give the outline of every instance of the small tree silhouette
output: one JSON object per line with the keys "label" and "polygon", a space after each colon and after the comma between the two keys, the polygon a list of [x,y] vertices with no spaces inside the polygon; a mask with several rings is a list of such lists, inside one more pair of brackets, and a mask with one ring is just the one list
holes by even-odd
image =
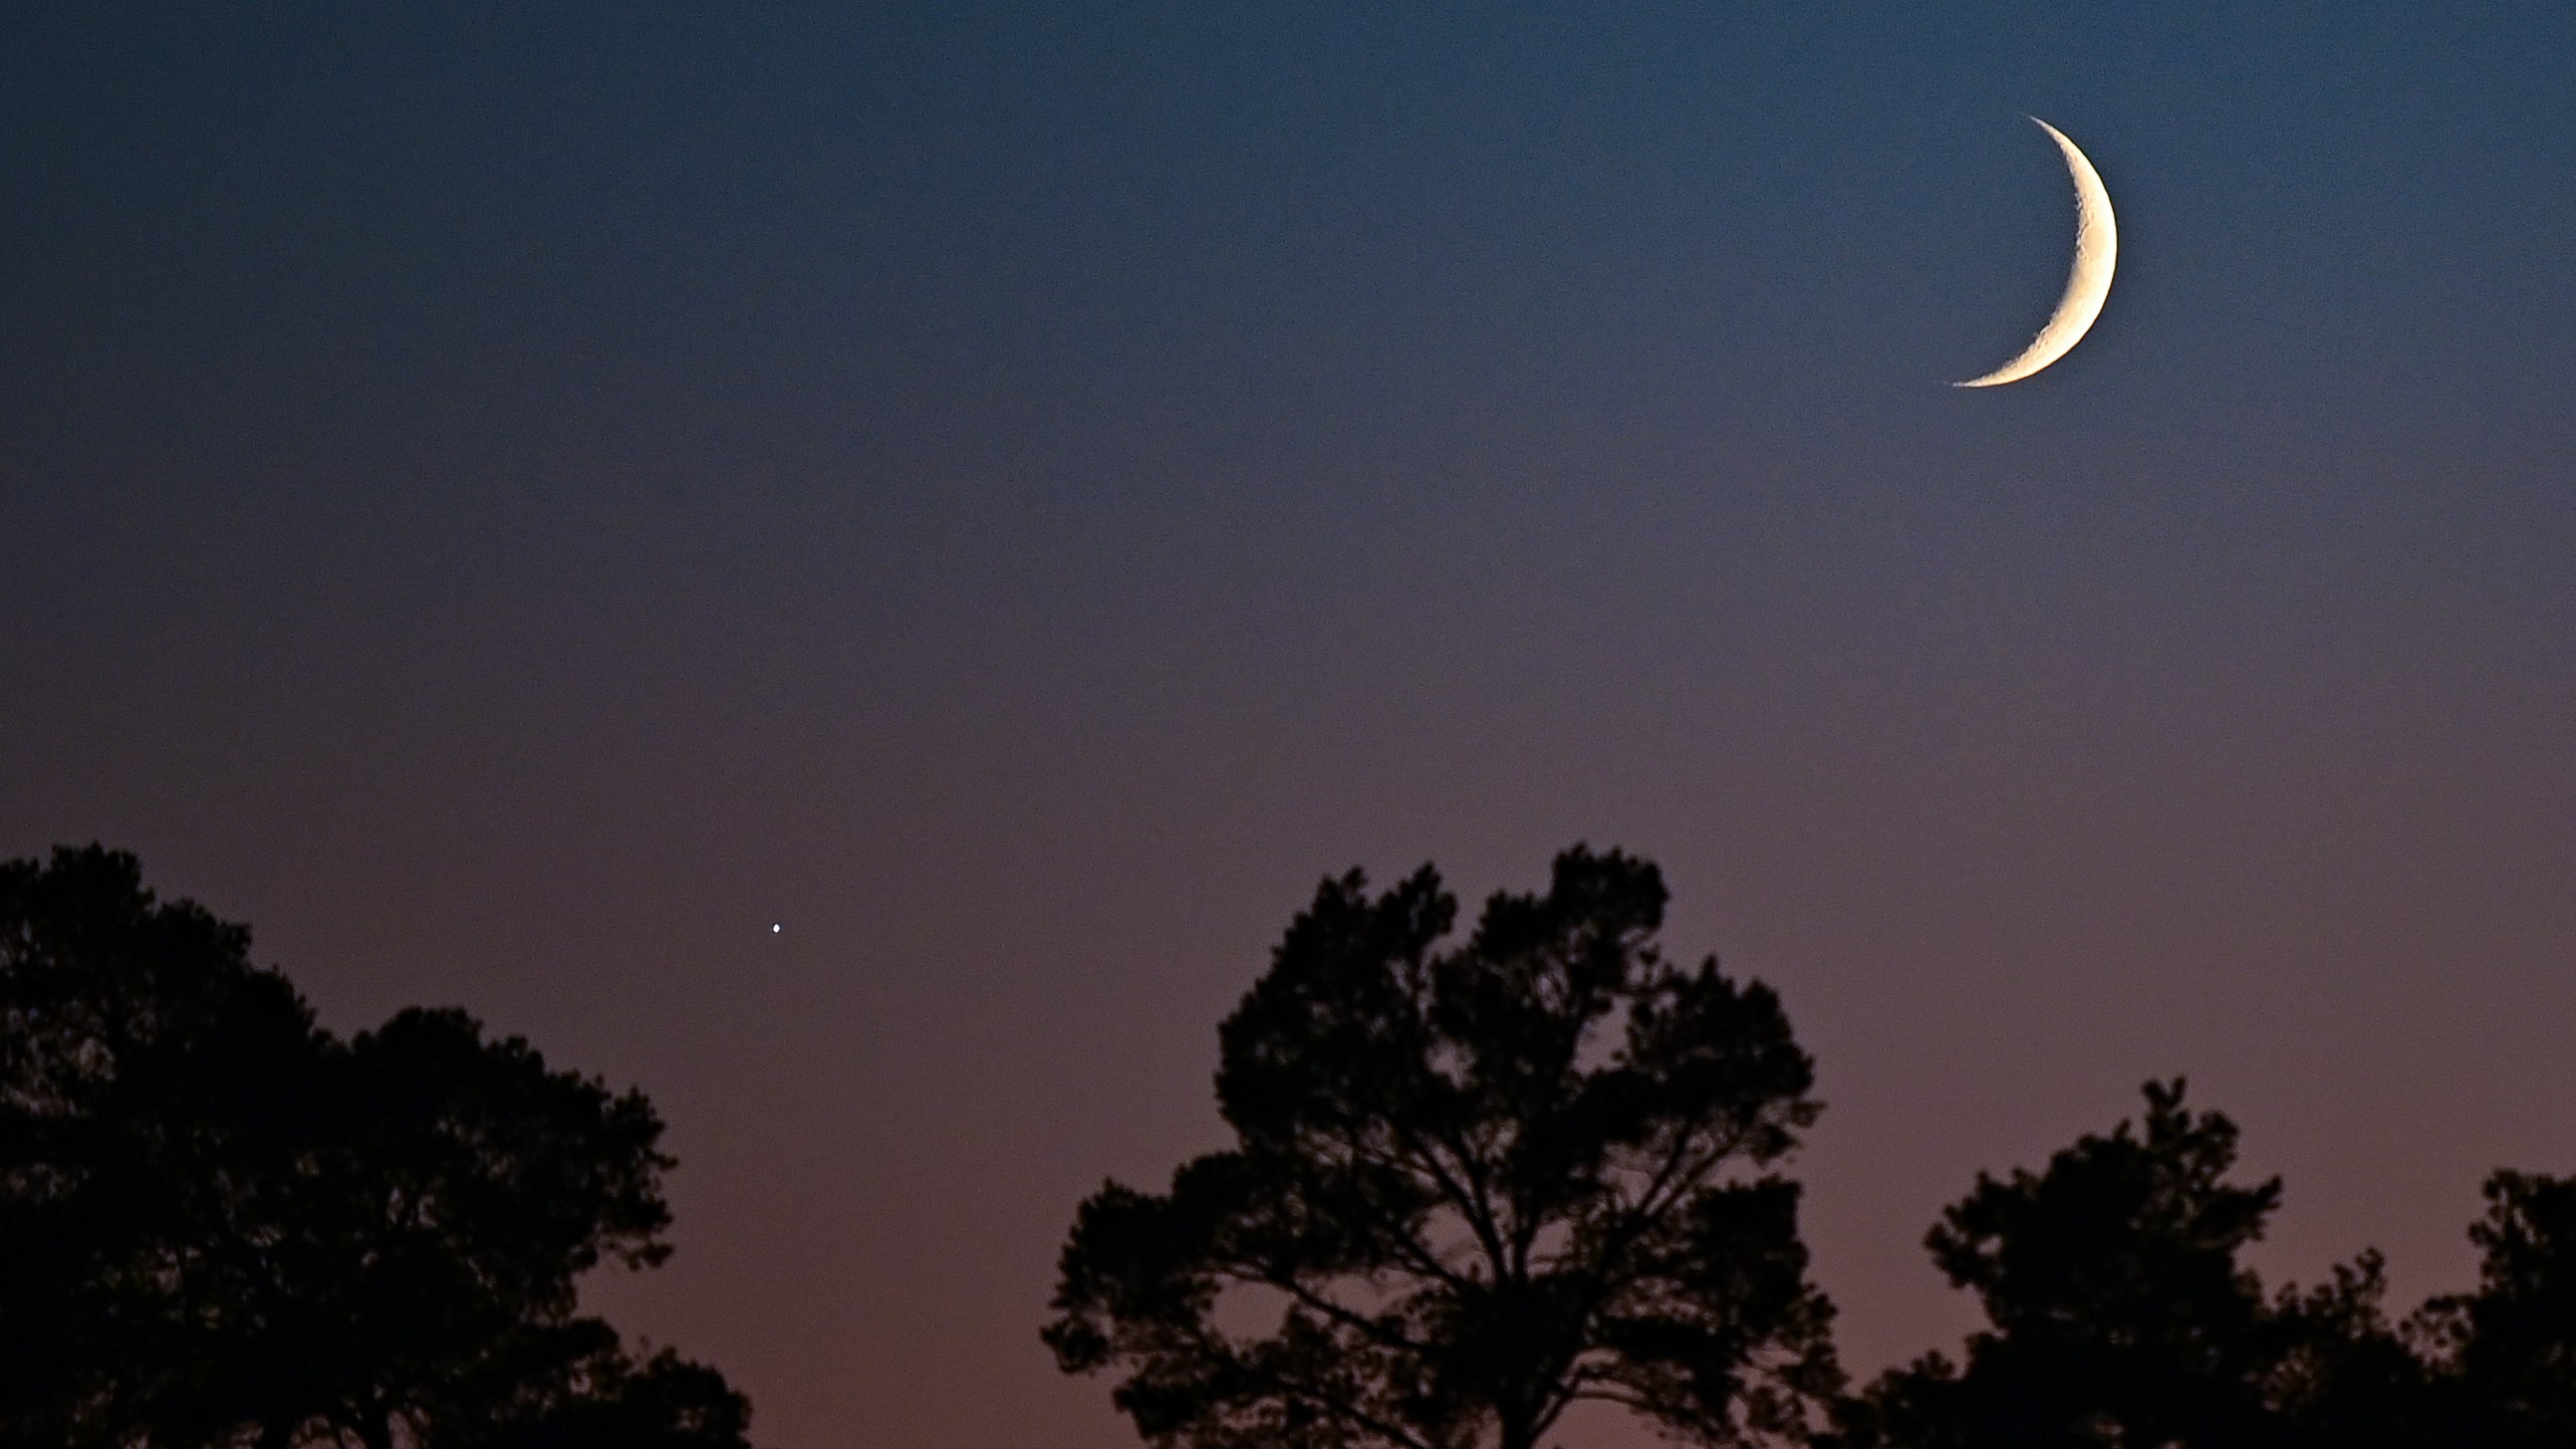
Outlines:
{"label": "small tree silhouette", "polygon": [[1991,1326],[1970,1337],[1962,1364],[1935,1353],[1888,1374],[1841,1408],[1832,1449],[2168,1449],[2427,1449],[2468,1443],[2434,1394],[2433,1369],[2385,1315],[2383,1262],[2367,1252],[2316,1288],[2270,1294],[2240,1259],[2280,1202],[2280,1181],[2234,1182],[2238,1129],[2223,1114],[2188,1111],[2182,1081],[2146,1084],[2144,1116],[2055,1153],[2042,1171],[1986,1176],[1930,1230],[1926,1246],[1953,1284],[1976,1292]]}
{"label": "small tree silhouette", "polygon": [[2231,1184],[2238,1132],[2224,1116],[2186,1111],[2182,1083],[2147,1085],[2143,1125],[2085,1137],[2052,1157],[2045,1171],[2000,1180],[1980,1174],[1974,1192],[1945,1212],[1926,1240],[1934,1259],[1955,1285],[1977,1293],[1992,1327],[1970,1338],[1965,1366],[1957,1370],[1936,1356],[1893,1378],[1881,1396],[1910,1432],[1897,1441],[1960,1445],[2252,1444],[2266,1416],[2260,1385],[2270,1365],[2261,1285],[2237,1260],[2278,1203],[2280,1183]]}
{"label": "small tree silhouette", "polygon": [[2481,1282],[2474,1293],[2438,1298],[2426,1306],[2425,1325],[2442,1358],[2443,1386],[2452,1396],[2463,1439],[2501,1449],[2560,1449],[2576,1442],[2576,1179],[2500,1170],[2483,1185],[2488,1212],[2469,1232],[2481,1253]]}
{"label": "small tree silhouette", "polygon": [[1495,895],[1468,940],[1443,948],[1457,909],[1429,866],[1373,899],[1357,871],[1322,885],[1240,1007],[1220,1027],[1219,1105],[1238,1145],[1184,1164],[1161,1196],[1110,1183],[1082,1205],[1062,1255],[1055,1318],[1043,1334],[1065,1372],[1121,1371],[1114,1401],[1154,1443],[1208,1449],[1294,1444],[1335,1449],[1531,1449],[1570,1406],[1592,1400],[1626,1407],[1678,1438],[1710,1446],[1796,1441],[1840,1381],[1829,1345],[1830,1304],[1811,1284],[1796,1226],[1797,1187],[1772,1173],[1816,1115],[1811,1069],[1770,989],[1666,963],[1653,944],[1667,892],[1651,863],[1577,848],[1558,856],[1546,895]]}

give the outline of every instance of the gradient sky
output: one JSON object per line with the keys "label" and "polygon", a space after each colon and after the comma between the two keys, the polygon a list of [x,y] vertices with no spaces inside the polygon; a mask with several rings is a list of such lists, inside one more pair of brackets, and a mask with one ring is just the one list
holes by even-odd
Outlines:
{"label": "gradient sky", "polygon": [[[1073,1205],[1106,1174],[1147,1183],[1216,1144],[1213,1031],[1322,874],[1438,862],[1466,895],[1539,885],[1551,852],[1579,839],[1657,858],[1677,895],[1667,943],[1780,987],[1831,1104],[1802,1159],[1809,1236],[1858,1368],[1952,1343],[1970,1319],[1918,1246],[1940,1204],[2129,1111],[2144,1077],[2185,1072],[2289,1191],[2262,1266],[2301,1278],[2376,1243],[2407,1300],[2465,1282],[2478,1179],[2492,1166],[2576,1171],[2576,278],[2576,10],[2564,4],[1998,5],[671,5],[19,5],[0,13],[0,857],[100,838],[232,919],[346,1031],[410,1003],[460,1003],[565,1063],[645,1088],[671,1120],[678,1254],[663,1272],[595,1286],[618,1322],[722,1367],[776,1449],[1104,1448],[1133,1442],[1101,1383],[1060,1379],[1034,1337]],[[2040,378],[1982,394],[1948,389],[2018,351],[2062,285],[2072,216],[2062,165],[2027,111],[2084,145],[2120,207],[2121,272],[2092,337]]]}

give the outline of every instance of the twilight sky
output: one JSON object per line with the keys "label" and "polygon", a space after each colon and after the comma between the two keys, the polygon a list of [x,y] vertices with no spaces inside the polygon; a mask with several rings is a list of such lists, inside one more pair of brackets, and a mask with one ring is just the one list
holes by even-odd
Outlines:
{"label": "twilight sky", "polygon": [[[96,838],[140,853],[151,882],[240,920],[343,1031],[412,1003],[459,1003],[566,1064],[645,1088],[672,1122],[677,1257],[595,1294],[616,1320],[723,1368],[777,1449],[1108,1448],[1133,1442],[1100,1383],[1059,1379],[1035,1338],[1071,1209],[1106,1174],[1146,1183],[1214,1145],[1214,1030],[1321,874],[1438,862],[1466,896],[1539,885],[1550,853],[1579,839],[1658,859],[1677,894],[1667,945],[1775,983],[1822,1072],[1805,1223],[1855,1368],[1952,1345],[1969,1318],[1918,1247],[1940,1204],[2129,1111],[2142,1078],[2179,1072],[2246,1128],[2249,1166],[2289,1179],[2265,1270],[2304,1278],[2376,1243],[2406,1300],[2466,1282],[2477,1181],[2491,1166],[2576,1171],[2576,272],[2576,10],[2559,3],[2187,5],[695,5],[25,5],[0,12],[0,857]],[[2026,111],[2063,127],[2099,165],[2121,214],[2120,276],[2091,338],[2038,379],[1985,393],[1949,389],[2019,350],[2063,284],[2072,217],[2065,171]]]}

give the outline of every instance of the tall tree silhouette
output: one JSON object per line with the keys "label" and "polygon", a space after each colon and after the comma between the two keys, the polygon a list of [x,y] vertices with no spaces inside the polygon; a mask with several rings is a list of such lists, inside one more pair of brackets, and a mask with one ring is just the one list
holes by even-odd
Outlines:
{"label": "tall tree silhouette", "polygon": [[1808,1280],[1794,1185],[1771,1172],[1815,1117],[1811,1066],[1768,988],[1666,963],[1654,945],[1668,893],[1651,863],[1577,848],[1558,856],[1546,894],[1493,896],[1468,939],[1446,947],[1457,905],[1429,866],[1374,898],[1357,872],[1325,884],[1289,928],[1269,968],[1221,1028],[1217,1099],[1237,1146],[1184,1164],[1160,1196],[1110,1183],[1081,1206],[1065,1248],[1047,1341],[1066,1372],[1121,1371],[1114,1401],[1152,1442],[1191,1449],[1245,1449],[1291,1443],[1329,1449],[1531,1449],[1573,1404],[1623,1405],[1678,1438],[1710,1446],[1794,1441],[1839,1381],[1828,1341],[1830,1305]]}
{"label": "tall tree silhouette", "polygon": [[658,1118],[644,1097],[551,1068],[522,1040],[489,1040],[463,1012],[407,1011],[348,1042],[321,1030],[285,978],[249,964],[247,930],[145,891],[133,857],[96,848],[0,865],[0,1356],[0,1446],[397,1445],[561,1444],[579,1423],[619,1423],[618,1441],[725,1449],[743,1444],[743,1403],[714,1373],[666,1356],[635,1365],[606,1325],[576,1314],[575,1279],[602,1260],[645,1267],[667,1255]]}

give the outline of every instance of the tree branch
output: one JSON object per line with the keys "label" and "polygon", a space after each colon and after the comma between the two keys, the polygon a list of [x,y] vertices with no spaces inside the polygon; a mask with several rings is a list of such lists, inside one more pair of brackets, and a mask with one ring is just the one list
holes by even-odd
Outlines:
{"label": "tree branch", "polygon": [[1366,1212],[1382,1227],[1400,1255],[1410,1261],[1418,1272],[1440,1283],[1454,1292],[1473,1292],[1476,1286],[1452,1268],[1429,1246],[1415,1237],[1410,1227],[1364,1194],[1360,1194]]}
{"label": "tree branch", "polygon": [[1305,1384],[1271,1369],[1245,1361],[1222,1336],[1211,1333],[1202,1325],[1194,1325],[1190,1336],[1202,1353],[1233,1371],[1262,1382],[1284,1396],[1307,1402],[1327,1413],[1336,1415],[1409,1449],[1436,1449],[1432,1445],[1398,1424],[1383,1419],[1339,1397]]}
{"label": "tree branch", "polygon": [[1386,1327],[1377,1320],[1300,1283],[1290,1271],[1271,1265],[1236,1263],[1235,1268],[1243,1276],[1284,1292],[1298,1302],[1368,1337],[1384,1347],[1418,1355],[1429,1353],[1428,1347]]}
{"label": "tree branch", "polygon": [[[1439,1193],[1469,1226],[1500,1280],[1506,1262],[1498,1234],[1480,1193],[1471,1193],[1452,1175],[1433,1148],[1425,1145],[1403,1128],[1389,1125],[1405,1152],[1393,1158],[1369,1150],[1357,1122],[1345,1123],[1345,1144],[1355,1157],[1389,1168],[1427,1173]],[[1453,1286],[1462,1289],[1472,1286],[1445,1268],[1441,1276]]]}
{"label": "tree branch", "polygon": [[1508,1257],[1479,1175],[1474,1172],[1475,1159],[1455,1142],[1446,1144],[1465,1170],[1473,1187],[1462,1186],[1442,1163],[1436,1148],[1423,1142],[1407,1128],[1391,1121],[1389,1125],[1400,1143],[1434,1179],[1468,1223],[1493,1268],[1495,1282],[1502,1282],[1509,1271]]}

